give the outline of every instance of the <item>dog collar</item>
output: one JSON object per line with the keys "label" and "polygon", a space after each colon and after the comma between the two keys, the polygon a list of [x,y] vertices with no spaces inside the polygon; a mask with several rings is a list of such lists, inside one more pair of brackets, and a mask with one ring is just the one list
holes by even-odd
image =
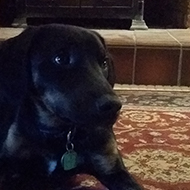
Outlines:
{"label": "dog collar", "polygon": [[77,154],[74,149],[75,148],[73,142],[72,144],[72,139],[73,139],[75,134],[76,128],[74,128],[74,131],[70,130],[67,135],[66,150],[66,151],[61,158],[61,164],[64,170],[67,171],[73,169],[77,167],[77,158],[78,158]]}

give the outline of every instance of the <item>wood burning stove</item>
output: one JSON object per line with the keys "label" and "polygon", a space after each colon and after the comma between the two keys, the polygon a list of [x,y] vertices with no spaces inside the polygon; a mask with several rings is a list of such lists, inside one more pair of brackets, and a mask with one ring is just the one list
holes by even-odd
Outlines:
{"label": "wood burning stove", "polygon": [[26,12],[28,18],[36,17],[67,18],[76,18],[81,19],[86,18],[91,19],[89,18],[96,19],[94,18],[101,19],[132,19],[132,24],[131,29],[147,29],[146,25],[143,18],[144,4],[144,0],[26,0]]}

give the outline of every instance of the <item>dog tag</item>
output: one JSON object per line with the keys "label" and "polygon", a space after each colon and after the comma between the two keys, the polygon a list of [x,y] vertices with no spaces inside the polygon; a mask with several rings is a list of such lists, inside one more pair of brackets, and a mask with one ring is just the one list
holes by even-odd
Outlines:
{"label": "dog tag", "polygon": [[77,154],[74,150],[70,150],[68,151],[64,154],[63,155],[61,159],[61,162],[62,166],[66,172],[67,171],[73,169],[77,167]]}

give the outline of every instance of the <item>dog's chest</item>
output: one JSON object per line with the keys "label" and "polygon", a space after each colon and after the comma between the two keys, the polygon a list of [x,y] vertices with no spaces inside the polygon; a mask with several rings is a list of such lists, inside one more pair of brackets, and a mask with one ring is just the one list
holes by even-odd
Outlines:
{"label": "dog's chest", "polygon": [[47,163],[48,169],[47,167],[48,173],[49,174],[50,174],[56,169],[58,162],[57,164],[57,160],[48,160]]}

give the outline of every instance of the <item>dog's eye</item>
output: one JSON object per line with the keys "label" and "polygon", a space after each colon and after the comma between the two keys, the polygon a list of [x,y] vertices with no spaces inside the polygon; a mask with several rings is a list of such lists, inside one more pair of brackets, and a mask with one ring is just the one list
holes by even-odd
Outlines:
{"label": "dog's eye", "polygon": [[53,58],[53,62],[58,65],[69,65],[71,61],[70,62],[70,58],[67,54],[61,53],[57,55]]}
{"label": "dog's eye", "polygon": [[57,55],[54,59],[55,63],[57,64],[61,64],[61,58],[58,56]]}
{"label": "dog's eye", "polygon": [[103,62],[101,66],[104,70],[108,68],[108,63],[109,59],[110,58],[106,57]]}

